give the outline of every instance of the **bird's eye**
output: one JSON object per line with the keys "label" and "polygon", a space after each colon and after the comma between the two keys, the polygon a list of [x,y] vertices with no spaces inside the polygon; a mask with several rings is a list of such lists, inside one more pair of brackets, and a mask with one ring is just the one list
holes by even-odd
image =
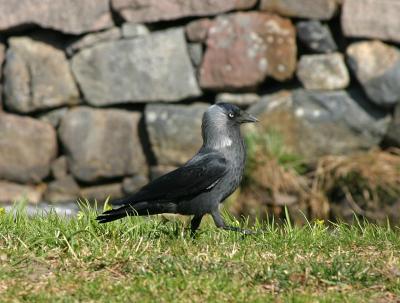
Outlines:
{"label": "bird's eye", "polygon": [[235,115],[233,115],[235,114],[231,112],[228,114],[229,118],[234,118]]}

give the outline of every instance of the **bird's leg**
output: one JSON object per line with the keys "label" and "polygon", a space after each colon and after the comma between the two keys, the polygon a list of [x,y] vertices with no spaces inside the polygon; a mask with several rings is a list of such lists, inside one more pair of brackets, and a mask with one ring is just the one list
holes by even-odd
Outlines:
{"label": "bird's leg", "polygon": [[194,236],[200,224],[203,217],[203,215],[196,215],[192,218],[191,223],[191,235]]}
{"label": "bird's leg", "polygon": [[215,211],[211,213],[211,214],[214,221],[215,225],[219,228],[232,231],[240,232],[244,234],[254,234],[254,232],[250,230],[242,229],[238,227],[230,226],[226,225],[221,216],[218,210]]}

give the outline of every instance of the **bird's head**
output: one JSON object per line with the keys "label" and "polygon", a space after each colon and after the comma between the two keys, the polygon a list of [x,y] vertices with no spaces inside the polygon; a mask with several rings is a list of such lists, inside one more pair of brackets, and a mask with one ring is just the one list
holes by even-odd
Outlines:
{"label": "bird's head", "polygon": [[248,123],[257,122],[257,118],[242,110],[238,107],[232,104],[226,103],[218,103],[209,107],[203,116],[202,125],[202,130],[203,140],[206,142],[220,141],[228,138],[235,139],[235,136],[240,136],[240,125],[244,123]]}

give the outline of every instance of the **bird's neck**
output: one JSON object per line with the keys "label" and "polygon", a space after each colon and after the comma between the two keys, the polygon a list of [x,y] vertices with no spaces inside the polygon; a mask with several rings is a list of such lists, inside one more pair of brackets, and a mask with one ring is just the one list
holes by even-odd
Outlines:
{"label": "bird's neck", "polygon": [[228,128],[230,129],[214,125],[209,125],[202,130],[203,142],[203,146],[209,148],[220,151],[225,151],[230,149],[239,144],[241,144],[242,140],[240,131],[240,127]]}

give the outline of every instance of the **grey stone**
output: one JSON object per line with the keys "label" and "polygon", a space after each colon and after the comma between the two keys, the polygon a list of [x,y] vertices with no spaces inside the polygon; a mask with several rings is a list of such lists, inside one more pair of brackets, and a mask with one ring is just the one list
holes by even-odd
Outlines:
{"label": "grey stone", "polygon": [[327,20],[332,18],[335,14],[337,10],[338,6],[338,0],[261,0],[260,9],[279,14],[284,16],[306,18],[323,20]]}
{"label": "grey stone", "polygon": [[80,190],[79,186],[76,182],[72,176],[68,175],[60,179],[53,181],[49,183],[46,191],[44,194],[44,200],[51,203],[59,203],[72,202],[76,201],[79,195]]}
{"label": "grey stone", "polygon": [[68,174],[68,169],[67,160],[66,156],[63,155],[54,160],[51,164],[51,173],[54,179],[61,179],[67,176]]}
{"label": "grey stone", "polygon": [[377,145],[381,142],[386,132],[391,119],[388,113],[370,104],[361,94],[356,91],[349,93],[345,91],[321,92],[315,92],[303,90],[296,90],[293,95],[293,99],[294,113],[297,119],[301,120],[301,126],[298,136],[300,148],[307,157],[316,157],[327,154],[339,154],[348,153],[363,149],[368,149]]}
{"label": "grey stone", "polygon": [[68,108],[66,107],[61,108],[55,109],[39,115],[39,119],[44,122],[46,122],[50,124],[55,128],[57,128],[58,127],[63,116],[68,112]]}
{"label": "grey stone", "polygon": [[305,55],[301,56],[300,60],[297,67],[297,76],[306,89],[317,90],[332,90],[345,88],[349,85],[350,79],[348,71],[344,61],[343,55],[339,53],[331,53],[333,54]]}
{"label": "grey stone", "polygon": [[112,7],[117,12],[127,21],[137,23],[145,23],[162,21],[167,20],[172,20],[192,16],[205,16],[214,15],[225,12],[235,10],[247,9],[255,6],[257,0],[209,0],[205,1],[193,0],[187,0],[183,1],[179,0],[111,0]]}
{"label": "grey stone", "polygon": [[82,188],[80,192],[79,196],[90,201],[95,200],[99,202],[105,202],[108,197],[110,197],[110,200],[120,198],[124,195],[122,190],[122,186],[121,183],[112,183],[114,184],[109,184],[99,185]]}
{"label": "grey stone", "polygon": [[24,185],[0,180],[0,203],[11,203],[18,202],[24,200],[30,203],[36,204],[40,202],[42,198],[45,187],[43,184],[37,186],[29,185]]}
{"label": "grey stone", "polygon": [[99,43],[107,41],[111,41],[120,39],[122,37],[120,28],[114,27],[107,30],[101,32],[91,33],[86,35],[70,44],[66,49],[67,54],[71,56],[78,51],[85,48],[91,47]]}
{"label": "grey stone", "polygon": [[83,50],[72,58],[72,68],[88,103],[92,105],[99,106],[120,103],[166,101],[175,101],[200,95],[193,67],[190,61],[182,29],[173,29],[135,38],[130,40],[123,40],[103,43],[88,49]]}
{"label": "grey stone", "polygon": [[264,134],[269,131],[280,134],[285,145],[288,150],[302,156],[306,161],[316,162],[320,156],[346,154],[371,148],[380,144],[386,132],[391,119],[388,113],[368,102],[363,94],[359,91],[310,91],[299,89],[292,93],[283,91],[275,94],[263,96],[258,103],[247,110],[258,117],[260,121],[257,125],[244,129],[249,132],[255,131]]}
{"label": "grey stone", "polygon": [[248,106],[252,105],[260,101],[260,96],[254,93],[221,93],[216,95],[216,103],[229,103],[234,104],[241,107]]}
{"label": "grey stone", "polygon": [[328,53],[337,51],[337,46],[334,40],[330,30],[328,26],[323,24],[319,21],[315,20],[309,21],[301,21],[296,24],[297,31],[297,35],[300,41],[310,50],[319,53]]}
{"label": "grey stone", "polygon": [[69,64],[64,54],[61,50],[57,49],[52,46],[39,41],[35,41],[27,37],[19,37],[9,39],[9,47],[6,54],[5,75],[5,103],[8,109],[18,112],[24,113],[51,108],[63,105],[71,105],[79,103],[79,93],[69,68]]}
{"label": "grey stone", "polygon": [[400,42],[400,20],[399,16],[400,8],[400,2],[397,0],[346,0],[344,2],[341,17],[341,24],[344,35],[348,37],[361,37],[374,38],[382,40],[388,40],[396,42]]}
{"label": "grey stone", "polygon": [[188,45],[188,49],[189,55],[193,64],[195,67],[199,67],[201,64],[203,57],[203,47],[201,43],[189,43]]}
{"label": "grey stone", "polygon": [[51,125],[28,117],[22,117],[10,114],[0,113],[0,179],[24,183],[32,182],[35,183],[39,182],[49,174],[51,161],[56,157],[57,151],[57,139],[55,130]]}
{"label": "grey stone", "polygon": [[388,145],[398,147],[400,148],[400,102],[396,107],[394,112],[394,116],[387,133],[385,139],[385,141]]}
{"label": "grey stone", "polygon": [[380,106],[388,108],[395,106],[400,100],[400,52],[394,47],[385,44],[379,41],[365,41],[351,44],[346,51],[348,58],[349,65],[356,75],[364,90],[372,102]]}
{"label": "grey stone", "polygon": [[77,107],[69,111],[62,119],[59,129],[59,135],[67,156],[69,169],[76,178],[83,181],[90,182],[101,179],[118,177],[140,173],[146,174],[146,165],[138,133],[138,126],[141,115],[136,112],[130,112],[125,110],[109,109],[94,109],[87,107]]}
{"label": "grey stone", "polygon": [[48,28],[72,34],[80,34],[86,32],[99,30],[113,26],[113,23],[108,0],[87,0],[83,1],[79,0],[42,0],[38,1],[34,0],[9,0],[0,2],[0,10],[1,14],[0,23],[0,31],[4,31],[13,28],[27,26],[34,24],[44,28]]}
{"label": "grey stone", "polygon": [[132,23],[124,23],[122,26],[122,36],[125,38],[132,38],[147,35],[151,32],[149,30],[144,24]]}
{"label": "grey stone", "polygon": [[201,129],[201,125],[202,115],[208,106],[204,104],[196,104],[188,106],[182,105],[169,105],[153,104],[146,106],[145,111],[146,128],[147,128],[152,149],[159,165],[181,165],[191,158],[198,150],[202,146]]}
{"label": "grey stone", "polygon": [[149,182],[149,179],[146,177],[142,175],[138,175],[131,177],[127,177],[123,179],[122,187],[125,194],[132,194],[138,191],[138,190]]}

